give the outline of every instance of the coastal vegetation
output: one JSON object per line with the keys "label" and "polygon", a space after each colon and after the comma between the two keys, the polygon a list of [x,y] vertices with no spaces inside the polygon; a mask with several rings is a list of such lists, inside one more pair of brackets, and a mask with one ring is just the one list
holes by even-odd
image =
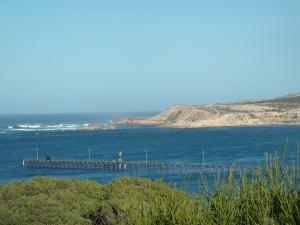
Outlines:
{"label": "coastal vegetation", "polygon": [[299,157],[293,165],[284,168],[281,160],[276,156],[268,156],[264,165],[257,168],[256,172],[250,176],[243,172],[236,176],[231,172],[225,175],[215,174],[213,187],[209,186],[204,175],[199,174],[199,179],[205,186],[200,192],[195,194],[169,187],[161,181],[153,181],[146,179],[127,177],[121,177],[104,186],[91,180],[59,179],[47,177],[35,177],[27,181],[17,181],[0,185],[0,225],[36,225],[53,224],[86,225],[90,224],[99,225],[109,224],[138,225],[183,225],[206,224],[229,225],[233,224],[240,225],[260,224],[264,225],[291,224],[295,225],[300,224],[300,203],[299,180]]}

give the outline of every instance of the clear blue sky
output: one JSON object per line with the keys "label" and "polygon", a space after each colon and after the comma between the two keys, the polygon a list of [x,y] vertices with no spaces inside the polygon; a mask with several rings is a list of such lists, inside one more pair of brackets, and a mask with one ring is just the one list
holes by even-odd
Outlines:
{"label": "clear blue sky", "polygon": [[171,104],[200,104],[272,97],[300,91],[300,1],[281,0],[221,1],[113,1],[79,1],[73,0],[27,1],[0,0],[0,113],[94,112],[117,111],[137,111],[162,110]]}

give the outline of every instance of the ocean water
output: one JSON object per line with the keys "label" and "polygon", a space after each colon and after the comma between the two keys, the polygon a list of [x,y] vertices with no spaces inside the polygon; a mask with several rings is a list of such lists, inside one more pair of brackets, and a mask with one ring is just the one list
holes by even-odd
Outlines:
{"label": "ocean water", "polygon": [[153,179],[162,179],[171,185],[180,185],[187,174],[191,173],[190,180],[191,185],[196,190],[199,177],[195,171],[164,171],[150,170],[123,172],[113,171],[91,170],[43,169],[23,168],[22,163],[23,158],[36,158],[36,148],[39,148],[39,158],[49,156],[53,158],[76,159],[88,159],[88,148],[91,148],[91,159],[116,159],[118,152],[122,151],[124,158],[130,160],[145,160],[145,150],[148,150],[148,160],[156,160],[172,162],[202,162],[203,158],[202,151],[204,151],[204,162],[223,162],[256,163],[263,162],[265,153],[273,154],[277,151],[280,156],[282,152],[284,143],[288,137],[288,144],[285,163],[289,164],[296,160],[296,147],[300,139],[300,126],[284,126],[238,127],[186,129],[157,128],[153,127],[120,127],[116,129],[105,129],[93,131],[76,130],[89,124],[98,123],[106,124],[112,119],[131,116],[150,116],[156,114],[151,112],[143,113],[110,113],[76,114],[23,115],[0,115],[0,184],[14,180],[25,180],[33,176],[43,175],[59,177],[69,177],[83,179],[92,179],[102,183],[107,183],[119,176],[132,176],[145,177]]}

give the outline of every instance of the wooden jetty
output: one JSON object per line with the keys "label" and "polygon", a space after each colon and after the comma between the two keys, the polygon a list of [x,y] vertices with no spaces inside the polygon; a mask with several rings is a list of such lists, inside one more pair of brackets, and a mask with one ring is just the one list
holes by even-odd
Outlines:
{"label": "wooden jetty", "polygon": [[244,164],[238,164],[204,163],[187,163],[169,162],[141,160],[122,160],[122,154],[120,151],[118,160],[90,160],[90,156],[88,160],[62,159],[51,159],[53,158],[39,159],[38,157],[35,159],[24,159],[22,163],[23,167],[36,168],[48,168],[71,169],[78,169],[113,170],[118,171],[133,170],[137,171],[142,169],[161,170],[186,170],[201,171],[206,173],[227,172],[231,170],[234,172],[238,172],[243,171],[252,173],[257,167],[256,165]]}
{"label": "wooden jetty", "polygon": [[163,170],[176,169],[183,170],[181,169],[190,170],[200,170],[208,172],[226,172],[230,170],[235,171],[242,171],[251,172],[255,170],[256,166],[252,165],[240,164],[227,164],[205,163],[206,164],[198,163],[178,163],[155,161],[148,161],[147,163],[144,161],[121,161],[121,162],[113,160],[77,160],[57,159],[53,160],[39,159],[24,159],[22,163],[23,167],[36,168],[49,168],[72,169],[89,169],[112,170],[122,171],[127,170],[150,169],[159,169]]}

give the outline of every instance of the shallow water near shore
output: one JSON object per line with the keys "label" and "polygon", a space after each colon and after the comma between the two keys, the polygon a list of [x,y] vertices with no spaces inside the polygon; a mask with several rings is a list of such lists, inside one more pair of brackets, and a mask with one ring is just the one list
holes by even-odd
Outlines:
{"label": "shallow water near shore", "polygon": [[[197,190],[199,186],[199,175],[197,171],[173,170],[164,171],[158,170],[144,170],[120,172],[116,171],[88,170],[62,169],[35,169],[22,167],[22,158],[36,158],[36,150],[38,146],[40,159],[46,157],[70,159],[88,159],[88,148],[91,148],[91,159],[116,159],[118,151],[122,151],[125,160],[145,160],[145,149],[148,153],[148,160],[157,160],[169,162],[203,162],[203,156],[202,151],[204,151],[204,162],[219,163],[229,163],[234,162],[255,164],[264,161],[265,153],[274,154],[276,150],[281,155],[285,141],[288,137],[288,144],[285,163],[289,164],[296,160],[296,146],[300,139],[300,126],[233,127],[215,128],[181,129],[146,127],[122,127],[115,129],[104,129],[92,131],[83,131],[75,129],[61,129],[72,125],[72,128],[83,124],[106,123],[112,119],[129,116],[149,116],[155,113],[146,113],[100,114],[69,114],[31,115],[0,115],[0,182],[4,183],[14,180],[23,180],[34,176],[43,175],[59,177],[69,177],[83,179],[93,179],[101,183],[107,183],[119,176],[136,176],[157,179],[161,178],[172,186],[181,187],[186,174],[190,174],[188,179],[192,189]],[[38,129],[47,126],[54,129]],[[12,129],[19,126],[23,128],[19,129]]]}

